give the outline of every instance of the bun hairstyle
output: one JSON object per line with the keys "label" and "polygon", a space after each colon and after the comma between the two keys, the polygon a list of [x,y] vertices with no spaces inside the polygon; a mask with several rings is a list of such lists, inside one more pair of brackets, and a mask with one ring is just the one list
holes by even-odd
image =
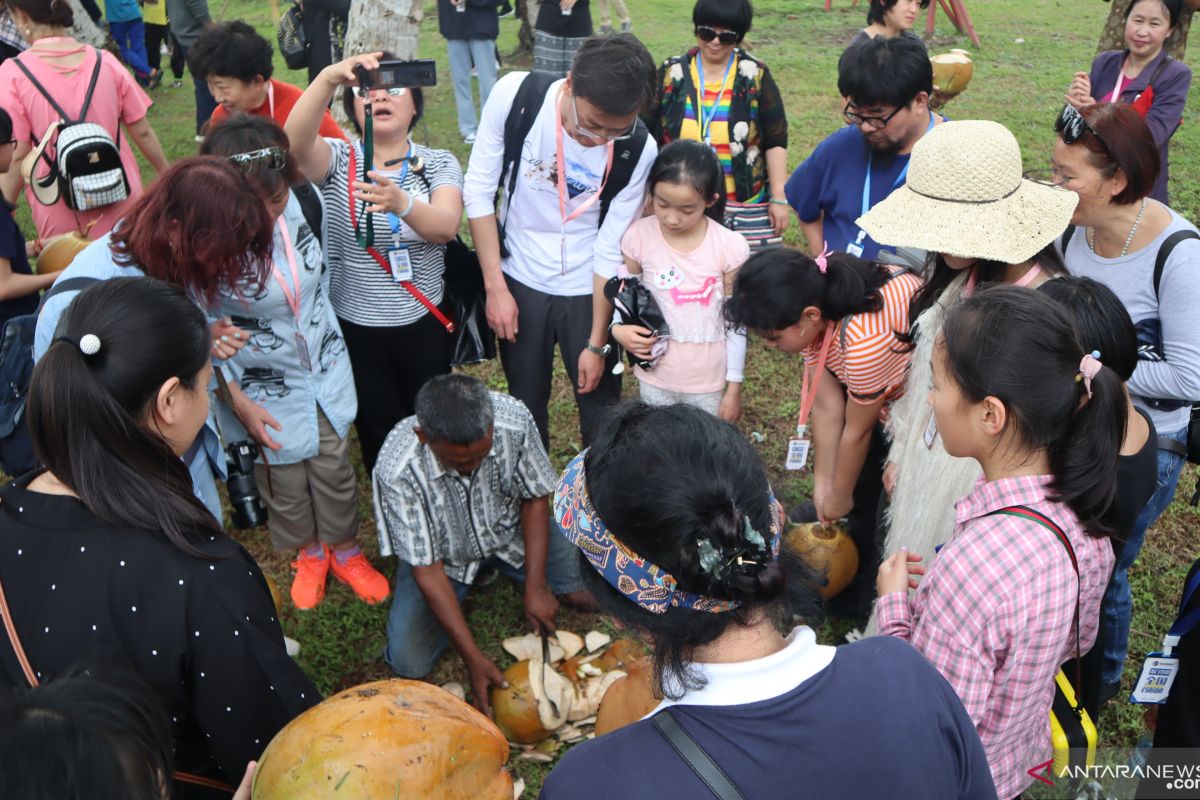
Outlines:
{"label": "bun hairstyle", "polygon": [[[815,577],[785,545],[774,560],[746,537],[746,523],[768,539],[773,516],[766,473],[752,446],[734,427],[698,409],[683,405],[658,407],[632,403],[617,410],[599,432],[586,458],[587,485],[593,508],[620,542],[677,578],[679,589],[715,598],[740,601],[739,607],[719,614],[673,606],[657,615],[630,601],[605,581],[581,553],[583,580],[603,610],[626,626],[642,633],[653,647],[656,681],[670,698],[703,684],[687,665],[695,648],[711,643],[731,626],[752,624],[763,615],[789,626],[796,614],[814,622],[821,616]],[[705,569],[702,555],[710,546],[726,564],[745,553],[758,562],[719,572]]]}
{"label": "bun hairstyle", "polygon": [[5,0],[5,4],[10,8],[19,10],[29,17],[36,24],[55,27],[68,28],[72,27],[74,23],[74,14],[70,3],[65,0]]}
{"label": "bun hairstyle", "polygon": [[[205,555],[196,545],[214,535],[224,536],[222,528],[194,494],[190,470],[147,421],[161,385],[174,376],[191,390],[210,356],[211,341],[204,315],[180,288],[152,278],[112,278],[88,288],[74,300],[60,321],[55,340],[32,372],[27,414],[35,455],[57,479],[72,490],[92,513],[109,523],[160,533],[182,551],[195,556]],[[89,345],[100,344],[93,354],[86,354],[79,344],[90,335]]]}
{"label": "bun hairstyle", "polygon": [[652,198],[656,185],[661,182],[691,186],[707,203],[716,196],[716,202],[706,207],[705,214],[723,225],[726,203],[725,176],[719,160],[712,148],[702,143],[692,140],[680,139],[669,144],[659,151],[646,183],[647,194]]}
{"label": "bun hairstyle", "polygon": [[1075,321],[1064,307],[1040,290],[1002,285],[982,289],[949,310],[939,345],[944,349],[948,373],[970,403],[977,403],[990,396],[1000,399],[1008,413],[1008,426],[1018,446],[1047,452],[1052,476],[1052,498],[1071,507],[1083,527],[1094,535],[1111,533],[1110,518],[1116,491],[1118,457],[1127,422],[1126,394],[1120,377],[1109,367],[1102,367],[1091,382],[1091,398],[1080,374],[1080,361],[1089,350],[1077,337]]}
{"label": "bun hairstyle", "polygon": [[757,331],[779,331],[799,322],[806,307],[815,306],[820,309],[823,318],[835,322],[849,315],[880,310],[884,306],[880,289],[890,278],[888,271],[877,263],[865,261],[844,253],[827,255],[827,269],[823,274],[814,259],[792,247],[775,247],[752,255],[738,271],[731,294],[725,302],[725,316],[731,325]]}

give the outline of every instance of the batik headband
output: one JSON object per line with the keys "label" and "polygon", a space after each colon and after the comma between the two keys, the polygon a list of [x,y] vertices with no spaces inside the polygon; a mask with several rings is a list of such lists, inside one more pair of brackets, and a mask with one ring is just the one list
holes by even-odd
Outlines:
{"label": "batik headband", "polygon": [[[676,578],[659,566],[637,554],[619,540],[598,515],[591,503],[586,483],[585,450],[568,464],[558,483],[554,500],[555,517],[564,536],[584,553],[592,567],[611,585],[627,598],[647,610],[657,614],[665,613],[671,606],[713,613],[721,613],[738,607],[741,602],[703,596],[677,588]],[[772,512],[769,546],[772,558],[778,558],[783,528],[783,512],[773,494],[769,494]],[[750,563],[743,553],[730,559],[740,565]],[[706,572],[714,572],[701,551],[701,560]],[[706,538],[701,545],[714,549]]]}

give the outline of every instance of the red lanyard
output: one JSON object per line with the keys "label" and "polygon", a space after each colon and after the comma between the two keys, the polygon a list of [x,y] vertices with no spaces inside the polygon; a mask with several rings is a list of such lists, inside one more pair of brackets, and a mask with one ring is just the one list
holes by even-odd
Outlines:
{"label": "red lanyard", "polygon": [[298,332],[301,327],[301,295],[300,282],[296,256],[291,240],[290,231],[282,215],[277,219],[277,224],[283,237],[285,254],[292,277],[294,293],[290,290],[281,272],[276,264],[272,261],[272,268],[273,274],[281,289],[289,306],[294,314]]}
{"label": "red lanyard", "polygon": [[607,161],[603,179],[600,186],[593,195],[568,216],[566,208],[567,202],[566,165],[564,154],[564,136],[562,120],[562,110],[565,91],[559,95],[556,111],[556,159],[557,187],[559,196],[560,212],[564,235],[566,225],[583,214],[595,204],[602,194],[612,168],[614,156],[614,142],[610,139],[607,144]]}
{"label": "red lanyard", "polygon": [[801,404],[798,417],[797,434],[798,438],[804,438],[810,413],[815,402],[816,393],[824,371],[830,347],[834,338],[834,326],[828,326],[824,336],[815,370],[817,374],[815,378],[811,378],[812,370],[806,365],[803,371],[801,393]]}
{"label": "red lanyard", "polygon": [[[456,325],[410,281],[401,281],[401,286],[415,299],[445,328],[448,333],[455,333]],[[357,173],[356,147],[350,144],[349,151],[348,190],[349,200],[349,214],[351,229],[357,228],[353,182]],[[388,275],[392,276],[392,269],[387,259],[372,245],[365,248],[367,252]]]}

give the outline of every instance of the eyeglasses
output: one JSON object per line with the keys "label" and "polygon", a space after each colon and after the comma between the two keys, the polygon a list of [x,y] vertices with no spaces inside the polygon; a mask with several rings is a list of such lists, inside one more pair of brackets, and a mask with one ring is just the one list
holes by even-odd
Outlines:
{"label": "eyeglasses", "polygon": [[229,156],[228,160],[248,171],[253,168],[262,167],[275,171],[280,171],[285,168],[287,161],[287,154],[281,147],[269,147]]}
{"label": "eyeglasses", "polygon": [[889,114],[883,117],[875,116],[865,116],[857,113],[850,110],[852,103],[849,101],[843,110],[843,116],[846,122],[852,125],[860,126],[864,125],[873,130],[880,130],[886,127],[890,120],[896,116],[905,106],[902,106],[897,108]]}
{"label": "eyeglasses", "polygon": [[719,31],[710,26],[700,25],[695,28],[695,35],[704,42],[711,42],[715,39],[719,40],[720,44],[727,46],[736,44],[740,40],[740,36],[736,31],[726,30]]}
{"label": "eyeglasses", "polygon": [[379,91],[385,92],[391,97],[400,97],[405,95],[408,91],[408,87],[391,87],[386,89],[378,88],[365,89],[360,87],[358,93],[360,97],[366,98],[372,93]]}
{"label": "eyeglasses", "polygon": [[1060,134],[1064,144],[1070,145],[1075,143],[1081,139],[1085,133],[1089,132],[1096,136],[1107,149],[1107,145],[1101,136],[1079,112],[1074,106],[1066,103],[1055,121],[1055,131]]}
{"label": "eyeglasses", "polygon": [[593,140],[613,142],[627,140],[632,137],[633,131],[636,126],[636,119],[632,126],[625,132],[618,135],[600,134],[592,132],[585,128],[580,124],[575,95],[572,93],[571,100],[572,112],[573,112],[576,131],[585,137]]}

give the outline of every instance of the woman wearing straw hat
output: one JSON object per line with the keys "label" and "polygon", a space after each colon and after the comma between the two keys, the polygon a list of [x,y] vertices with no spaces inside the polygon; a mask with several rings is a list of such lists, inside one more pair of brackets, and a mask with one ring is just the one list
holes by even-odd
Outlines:
{"label": "woman wearing straw hat", "polygon": [[857,221],[863,230],[881,244],[919,248],[929,252],[926,282],[913,297],[908,314],[913,326],[903,339],[913,354],[904,394],[894,405],[887,429],[892,442],[884,482],[891,501],[886,513],[890,525],[884,553],[905,547],[929,565],[939,544],[947,540],[955,527],[955,501],[968,494],[981,472],[976,460],[952,457],[943,449],[926,395],[932,380],[931,355],[947,309],[983,281],[1035,286],[1064,271],[1052,243],[1069,222],[1078,200],[1074,193],[1023,178],[1021,150],[1015,138],[1003,125],[988,121],[954,121],[934,127],[913,149],[907,182]]}

